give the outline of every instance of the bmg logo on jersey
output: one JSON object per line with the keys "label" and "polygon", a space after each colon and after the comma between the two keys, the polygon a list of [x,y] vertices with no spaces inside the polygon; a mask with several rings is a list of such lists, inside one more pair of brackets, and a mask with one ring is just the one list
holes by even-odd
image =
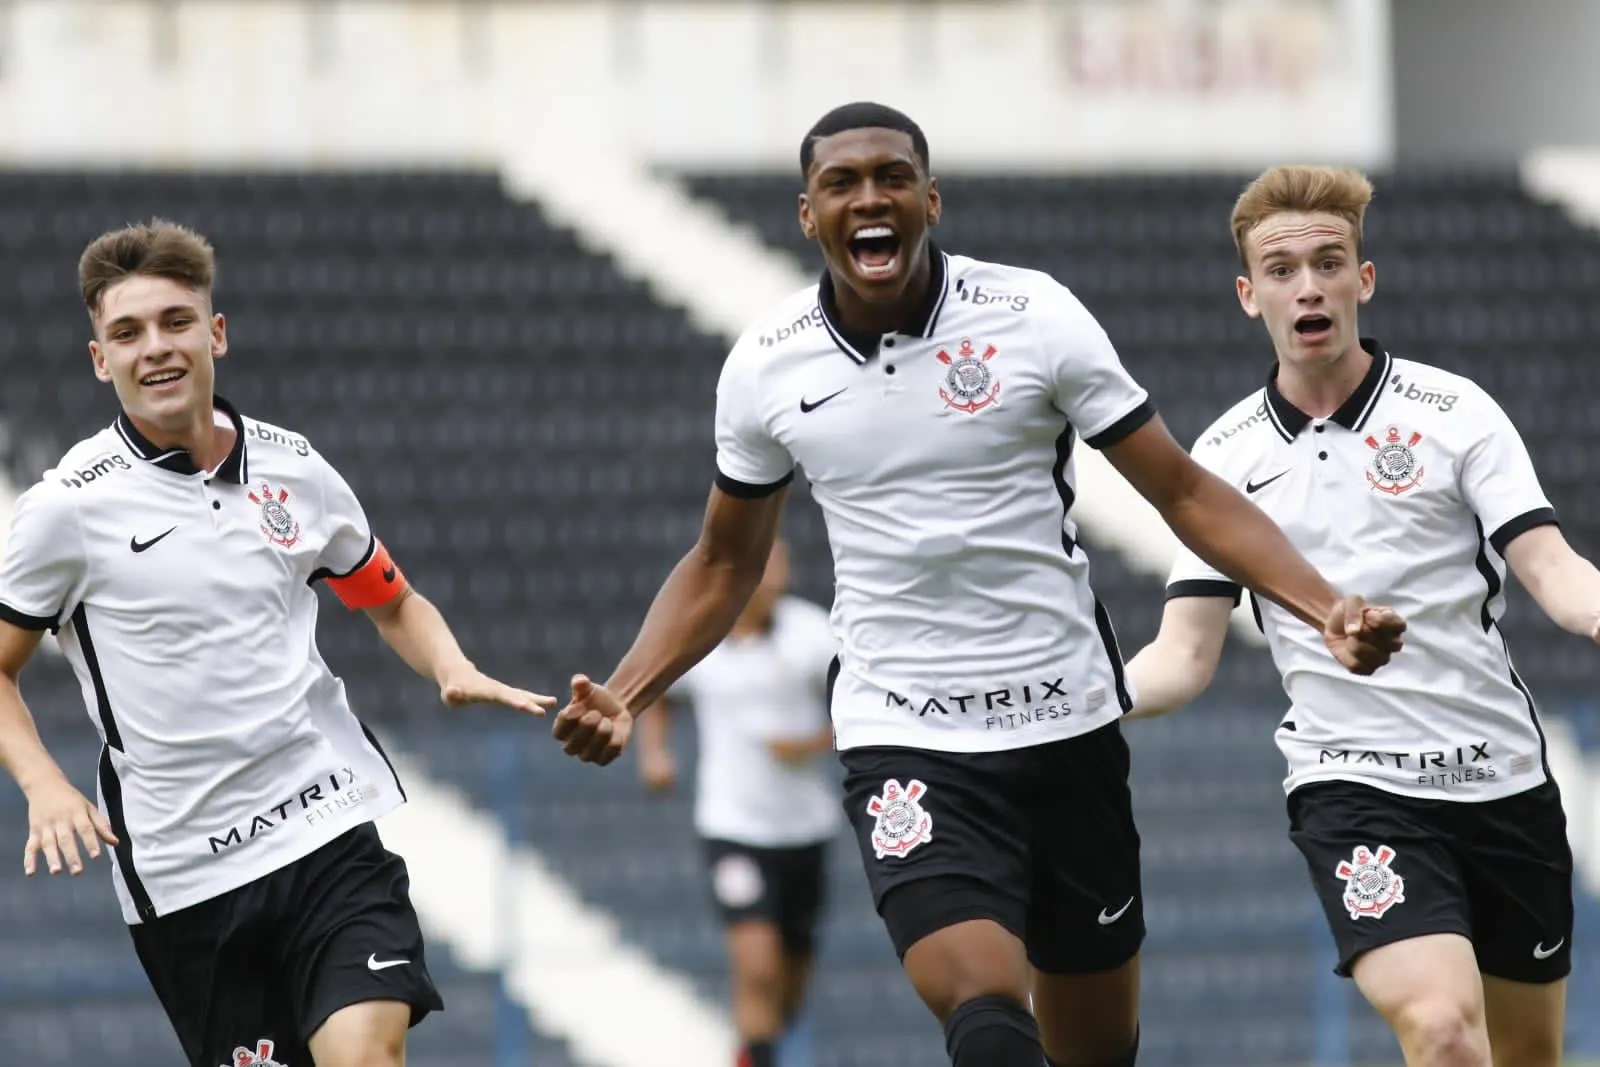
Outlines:
{"label": "bmg logo on jersey", "polygon": [[759,339],[761,346],[768,347],[782,343],[814,327],[820,327],[823,323],[823,315],[820,306],[814,306],[809,313],[789,324],[780,326],[774,331],[762,334]]}
{"label": "bmg logo on jersey", "polygon": [[94,458],[87,467],[74,471],[64,472],[61,478],[62,485],[73,488],[81,488],[118,470],[126,471],[131,469],[131,465],[124,455],[113,453],[107,453]]}
{"label": "bmg logo on jersey", "polygon": [[913,711],[919,719],[936,714],[947,718],[973,716],[969,721],[982,724],[985,729],[1013,729],[1069,717],[1074,710],[1064,686],[1064,677],[1008,686],[982,692],[935,694],[922,697],[902,695],[885,689],[884,708]]}
{"label": "bmg logo on jersey", "polygon": [[956,286],[959,299],[976,307],[994,306],[1009,307],[1011,311],[1022,312],[1028,309],[1030,298],[1027,294],[1009,293],[983,289],[980,285],[974,285],[969,288],[963,279],[957,281]]}
{"label": "bmg logo on jersey", "polygon": [[1457,393],[1418,387],[1415,383],[1405,382],[1399,374],[1393,374],[1390,380],[1392,392],[1406,400],[1437,408],[1441,412],[1450,412],[1460,397]]}

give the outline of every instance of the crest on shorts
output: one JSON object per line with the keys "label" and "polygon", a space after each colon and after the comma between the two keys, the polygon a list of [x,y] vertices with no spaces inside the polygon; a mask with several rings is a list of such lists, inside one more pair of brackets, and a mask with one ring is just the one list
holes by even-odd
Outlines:
{"label": "crest on shorts", "polygon": [[882,794],[871,798],[865,810],[877,819],[870,836],[877,858],[881,860],[889,856],[904,857],[918,846],[931,840],[932,817],[918,801],[927,791],[925,784],[913,778],[903,789],[898,780],[890,779],[884,782]]}
{"label": "crest on shorts", "polygon": [[266,482],[262,482],[258,489],[248,493],[248,498],[260,507],[260,529],[272,543],[288,548],[296,544],[300,536],[300,525],[285,505],[290,493],[285,489],[273,490]]}
{"label": "crest on shorts", "polygon": [[753,858],[747,854],[735,852],[722,856],[714,866],[712,874],[713,892],[719,903],[730,909],[749,908],[760,901],[765,892],[765,883],[759,866]]}
{"label": "crest on shorts", "polygon": [[1379,845],[1375,851],[1363,846],[1355,847],[1351,861],[1340,861],[1335,873],[1346,880],[1343,901],[1353,921],[1363,917],[1381,918],[1389,908],[1404,901],[1404,879],[1389,866],[1397,853],[1388,845]]}
{"label": "crest on shorts", "polygon": [[258,1039],[255,1050],[240,1046],[233,1051],[231,1063],[220,1065],[220,1067],[289,1067],[273,1058],[275,1043],[269,1039]]}
{"label": "crest on shorts", "polygon": [[1397,496],[1417,486],[1425,472],[1412,449],[1422,440],[1422,434],[1413,431],[1405,439],[1397,427],[1389,426],[1382,442],[1372,435],[1365,437],[1365,443],[1375,452],[1366,476],[1372,488],[1377,491]]}
{"label": "crest on shorts", "polygon": [[994,345],[987,345],[981,354],[976,351],[970,339],[963,339],[955,357],[942,350],[937,353],[937,359],[948,367],[939,391],[941,398],[949,408],[973,415],[996,402],[1000,389],[1000,383],[991,370],[988,362],[998,353]]}

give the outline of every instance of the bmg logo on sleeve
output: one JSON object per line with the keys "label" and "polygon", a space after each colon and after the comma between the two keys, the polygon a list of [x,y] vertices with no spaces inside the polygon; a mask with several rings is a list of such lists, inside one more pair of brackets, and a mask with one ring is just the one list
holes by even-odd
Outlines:
{"label": "bmg logo on sleeve", "polygon": [[76,470],[62,471],[60,479],[63,485],[72,488],[81,488],[107,476],[117,470],[127,471],[131,469],[131,465],[127,458],[121,454],[107,453],[96,457],[84,468]]}

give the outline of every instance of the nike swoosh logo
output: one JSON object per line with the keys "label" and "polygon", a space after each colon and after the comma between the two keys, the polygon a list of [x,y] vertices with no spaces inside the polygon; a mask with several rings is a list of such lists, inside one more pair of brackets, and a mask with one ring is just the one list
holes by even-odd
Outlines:
{"label": "nike swoosh logo", "polygon": [[1103,908],[1098,917],[1098,921],[1100,925],[1111,925],[1118,921],[1129,909],[1136,898],[1131,896],[1128,901],[1114,913],[1109,913]]}
{"label": "nike swoosh logo", "polygon": [[391,583],[395,580],[397,573],[396,569],[392,564],[382,571],[382,577],[385,583]]}
{"label": "nike swoosh logo", "polygon": [[176,525],[168,530],[147,541],[140,542],[135,534],[130,540],[130,548],[135,553],[141,553],[149,549],[176,530]]}
{"label": "nike swoosh logo", "polygon": [[396,966],[408,964],[410,961],[406,959],[400,959],[385,961],[379,961],[375,954],[370,955],[367,964],[368,968],[373,971],[379,971]]}
{"label": "nike swoosh logo", "polygon": [[1556,945],[1547,950],[1543,948],[1542,941],[1538,943],[1533,951],[1533,957],[1537,960],[1543,960],[1548,958],[1560,950],[1564,944],[1565,938],[1563,937]]}
{"label": "nike swoosh logo", "polygon": [[1254,494],[1274,482],[1288,473],[1287,469],[1261,482],[1247,481],[1245,488],[1246,494]]}
{"label": "nike swoosh logo", "polygon": [[800,404],[800,410],[803,414],[811,412],[846,391],[849,387],[845,387],[814,402],[809,402],[802,397]]}

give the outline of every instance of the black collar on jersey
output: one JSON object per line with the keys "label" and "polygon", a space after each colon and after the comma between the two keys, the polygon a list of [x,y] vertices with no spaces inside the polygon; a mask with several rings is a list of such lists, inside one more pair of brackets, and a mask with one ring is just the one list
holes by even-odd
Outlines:
{"label": "black collar on jersey", "polygon": [[[1359,344],[1372,358],[1369,370],[1355,390],[1329,418],[1352,432],[1362,429],[1381,395],[1381,387],[1389,375],[1392,360],[1375,339],[1361,338]],[[1313,419],[1290,402],[1277,389],[1278,366],[1275,361],[1269,374],[1265,391],[1268,410],[1276,429],[1288,441],[1294,440]]]}
{"label": "black collar on jersey", "polygon": [[[114,426],[134,455],[163,469],[182,475],[198,474],[199,470],[188,451],[181,449],[162,450],[142,435],[125,412],[120,412]],[[235,442],[227,456],[216,471],[214,477],[241,485],[247,481],[247,463],[244,425],[236,408],[222,397],[213,396],[214,407],[230,419],[236,434]]]}
{"label": "black collar on jersey", "polygon": [[[824,268],[819,285],[818,302],[825,327],[840,350],[857,364],[865,364],[877,351],[883,334],[849,329],[840,322],[833,280],[830,273]],[[947,295],[948,268],[946,255],[930,240],[927,244],[931,265],[929,281],[923,303],[912,320],[920,323],[914,334],[924,338],[932,336]]]}

